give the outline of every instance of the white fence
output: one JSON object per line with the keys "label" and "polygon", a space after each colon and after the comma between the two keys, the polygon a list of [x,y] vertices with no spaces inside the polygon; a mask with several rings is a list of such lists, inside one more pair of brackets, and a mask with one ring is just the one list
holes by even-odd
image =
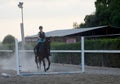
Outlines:
{"label": "white fence", "polygon": [[[15,50],[16,50],[16,66],[17,67],[16,70],[17,70],[17,75],[20,75],[21,74],[21,69],[20,68],[21,68],[21,65],[20,65],[20,57],[19,57],[19,52],[33,52],[33,50],[18,50],[18,40],[16,38],[15,45],[16,47],[15,47]],[[51,50],[50,52],[52,53],[81,53],[81,52],[84,52],[84,49],[81,50]],[[84,72],[84,53],[82,53],[82,58],[81,61],[82,63],[81,63],[81,66],[82,66],[82,71],[81,72]],[[73,72],[69,72],[69,73],[77,73],[73,71]],[[84,42],[81,43],[81,45],[83,45]],[[67,73],[67,72],[63,72],[63,73]],[[84,40],[82,40],[83,42]],[[84,47],[84,46],[81,46]],[[83,38],[82,38],[83,39]],[[81,55],[80,56],[81,56]],[[54,74],[54,73],[53,74]]]}
{"label": "white fence", "polygon": [[[57,53],[55,52],[59,53],[63,53],[61,52],[67,53],[71,52],[69,53],[73,52],[71,53],[81,53],[80,57],[81,55],[81,65],[82,71],[80,72],[84,73],[85,71],[85,60],[84,62],[85,59],[84,54],[87,53],[120,53],[120,50],[85,50],[84,47],[84,37],[81,37],[81,50],[51,50],[52,53]],[[16,46],[16,50],[15,48],[16,52],[16,61],[17,71],[17,75],[20,75],[21,74],[20,69],[21,66],[20,65],[19,52],[33,52],[33,50],[24,50],[24,51],[22,50],[18,50],[18,42],[17,38],[15,42]]]}
{"label": "white fence", "polygon": [[[51,53],[80,53],[81,59],[81,67],[80,65],[81,69],[80,72],[84,73],[86,71],[85,68],[85,60],[84,62],[85,59],[84,54],[87,53],[120,53],[120,50],[85,50],[84,47],[85,46],[84,43],[84,37],[81,37],[81,50],[51,50]],[[18,50],[18,41],[19,40],[15,39],[15,49],[16,63],[16,67],[17,75],[21,75],[21,70],[20,67],[21,69],[20,61],[19,52],[33,52],[33,50]],[[11,53],[14,51],[12,50],[0,50],[0,52],[6,52]],[[70,73],[77,73],[75,72],[68,72]],[[63,72],[66,73],[67,73],[67,72]]]}
{"label": "white fence", "polygon": [[13,52],[13,50],[0,50],[0,52]]}

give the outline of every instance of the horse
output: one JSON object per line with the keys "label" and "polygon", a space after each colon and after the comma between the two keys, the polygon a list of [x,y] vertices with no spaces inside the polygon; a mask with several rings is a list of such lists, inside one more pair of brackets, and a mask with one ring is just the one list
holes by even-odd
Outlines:
{"label": "horse", "polygon": [[[38,69],[42,68],[41,67],[41,62],[43,62],[44,70],[45,72],[49,70],[51,62],[50,61],[50,57],[49,59],[50,53],[49,54],[50,48],[50,40],[49,39],[45,39],[47,40],[43,43],[38,44],[34,47],[35,61],[37,68]],[[46,58],[48,62],[48,66],[46,69],[45,58]],[[37,53],[37,49],[40,49],[38,51]],[[38,47],[39,47],[40,48],[38,48]]]}

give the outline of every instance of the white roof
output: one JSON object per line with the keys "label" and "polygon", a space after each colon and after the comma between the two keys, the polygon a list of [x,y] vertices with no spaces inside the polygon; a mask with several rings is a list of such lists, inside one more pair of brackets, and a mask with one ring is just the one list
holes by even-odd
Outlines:
{"label": "white roof", "polygon": [[96,27],[86,28],[74,29],[70,29],[58,30],[47,32],[46,33],[46,37],[58,37],[65,36],[73,34],[82,33],[83,32],[92,30],[102,28],[107,26],[98,26],[100,27]]}
{"label": "white roof", "polygon": [[[92,27],[86,28],[72,29],[68,29],[60,30],[56,30],[44,33],[46,34],[46,37],[60,37],[69,35],[74,34],[80,33],[92,30],[101,28],[106,27],[108,26],[100,26],[98,27]],[[34,36],[30,36],[33,37],[37,37],[37,35],[32,35]]]}

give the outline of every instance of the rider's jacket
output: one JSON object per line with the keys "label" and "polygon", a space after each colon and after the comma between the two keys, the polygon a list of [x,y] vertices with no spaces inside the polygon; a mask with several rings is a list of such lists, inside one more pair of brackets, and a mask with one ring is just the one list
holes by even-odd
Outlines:
{"label": "rider's jacket", "polygon": [[38,43],[44,43],[45,41],[45,33],[43,32],[39,32],[38,35]]}

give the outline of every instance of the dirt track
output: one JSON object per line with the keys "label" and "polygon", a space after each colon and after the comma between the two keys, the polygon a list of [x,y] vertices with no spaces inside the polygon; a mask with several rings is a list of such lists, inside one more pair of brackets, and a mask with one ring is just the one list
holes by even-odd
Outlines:
{"label": "dirt track", "polygon": [[85,74],[87,73],[81,74],[71,74],[67,75],[69,74],[63,75],[42,75],[26,76],[22,77],[20,76],[16,76],[14,71],[1,70],[0,68],[0,73],[4,72],[5,73],[11,74],[11,76],[10,77],[6,77],[0,76],[0,84],[120,84],[120,76],[112,75],[104,75],[96,74],[98,75],[94,74]]}
{"label": "dirt track", "polygon": [[[111,68],[99,67],[92,67],[88,66],[87,68],[86,66],[86,73],[73,74],[69,74],[53,75],[40,75],[24,76],[16,76],[16,72],[12,70],[4,70],[0,68],[0,84],[120,84],[120,69],[118,68],[119,69],[115,68],[117,69],[112,68],[110,69]],[[6,77],[1,75],[3,73],[11,74],[10,75],[10,77]],[[72,66],[73,68],[73,65],[64,65],[64,66],[68,68]],[[79,67],[75,66],[74,65],[74,69],[79,69]],[[62,64],[62,68],[57,68],[57,69],[61,70],[59,69],[64,69],[64,68]]]}
{"label": "dirt track", "polygon": [[[0,69],[0,80],[0,84],[120,84],[120,69],[111,69],[99,67],[100,68],[96,67],[87,67],[85,68],[87,73],[81,74],[68,74],[62,75],[64,74],[60,75],[42,75],[26,76],[22,77],[20,76],[16,76],[16,72],[11,70],[15,70],[14,69],[10,70],[4,70]],[[61,65],[60,67],[60,64],[56,65],[57,66],[56,67],[52,67],[52,66],[56,66],[54,64],[52,65],[51,66],[53,72],[54,71],[63,71],[64,68],[67,73],[68,71],[68,69],[75,70],[73,71],[78,70],[76,71],[80,70],[80,67],[74,66],[73,68],[73,64],[71,69],[71,65]],[[2,65],[5,66],[8,68],[11,68],[11,66],[10,65],[13,64],[11,65],[15,64],[14,60],[11,61],[6,63],[8,64],[6,65]],[[11,74],[10,75],[10,77],[5,77],[1,75],[3,73]],[[33,66],[33,68],[33,69],[37,69],[35,68],[37,67],[32,65],[34,64],[34,61],[33,64],[29,64]],[[6,61],[5,59],[5,62],[0,64],[4,64]],[[24,66],[28,69],[30,68],[28,67]],[[27,60],[28,63],[32,63],[32,62],[28,62]],[[10,66],[10,67],[6,66],[8,65]],[[8,59],[7,61],[9,61]],[[30,67],[31,69],[31,66]]]}

